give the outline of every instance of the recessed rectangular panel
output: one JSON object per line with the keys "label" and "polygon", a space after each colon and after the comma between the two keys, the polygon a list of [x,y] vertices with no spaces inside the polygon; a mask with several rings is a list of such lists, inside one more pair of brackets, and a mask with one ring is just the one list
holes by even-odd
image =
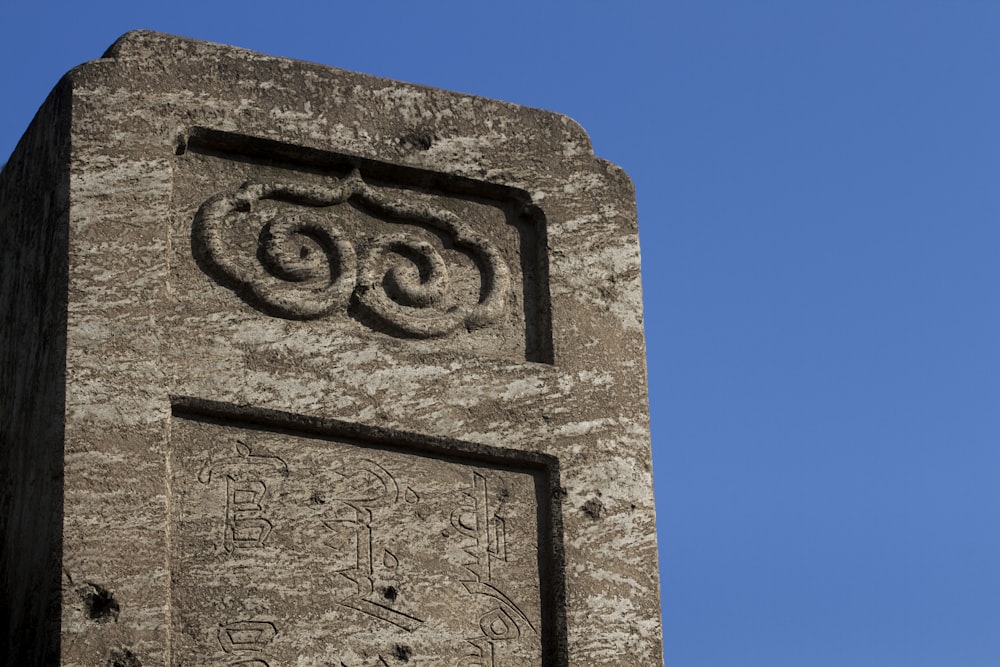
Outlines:
{"label": "recessed rectangular panel", "polygon": [[177,414],[171,427],[171,660],[173,665],[330,665],[352,667],[392,665],[497,667],[553,664],[549,615],[554,599],[550,575],[551,525],[546,497],[548,471],[540,467],[482,461],[457,455],[412,451],[389,442],[373,443]]}
{"label": "recessed rectangular panel", "polygon": [[360,337],[415,352],[439,351],[443,341],[455,352],[551,363],[551,334],[548,313],[548,283],[544,216],[526,193],[509,187],[229,133],[196,129],[177,155],[172,187],[179,207],[173,242],[176,292],[185,302],[188,316],[210,317],[237,312],[255,319],[273,317],[299,323],[298,328]]}

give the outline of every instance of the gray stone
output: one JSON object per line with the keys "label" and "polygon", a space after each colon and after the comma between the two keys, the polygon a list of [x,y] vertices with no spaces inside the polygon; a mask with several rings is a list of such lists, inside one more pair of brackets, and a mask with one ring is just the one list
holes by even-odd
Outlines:
{"label": "gray stone", "polygon": [[462,666],[655,665],[662,657],[637,231],[632,185],[620,168],[594,157],[587,134],[571,120],[557,114],[156,33],[124,35],[102,58],[74,69],[53,90],[0,176],[2,329],[2,537],[3,655],[17,665]]}

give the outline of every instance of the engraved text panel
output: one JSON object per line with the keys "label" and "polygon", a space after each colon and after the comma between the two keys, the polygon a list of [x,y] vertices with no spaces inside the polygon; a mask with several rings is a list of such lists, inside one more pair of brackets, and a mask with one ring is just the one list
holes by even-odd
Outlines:
{"label": "engraved text panel", "polygon": [[171,535],[172,664],[177,665],[333,665],[337,667],[380,667],[384,665],[487,667],[542,665],[542,609],[545,592],[539,574],[539,512],[542,475],[538,471],[499,466],[205,420],[175,418],[172,426]]}

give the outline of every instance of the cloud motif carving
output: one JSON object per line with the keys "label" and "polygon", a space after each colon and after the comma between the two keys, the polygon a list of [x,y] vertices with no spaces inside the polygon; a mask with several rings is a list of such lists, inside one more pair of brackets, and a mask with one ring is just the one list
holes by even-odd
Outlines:
{"label": "cloud motif carving", "polygon": [[[499,321],[507,305],[511,282],[509,269],[496,246],[450,211],[421,202],[387,197],[364,181],[357,169],[331,185],[246,182],[237,191],[213,196],[202,204],[195,216],[192,233],[192,247],[203,269],[259,309],[274,316],[300,320],[316,319],[347,310],[353,304],[369,319],[397,335],[418,338],[442,337],[460,329],[478,329]],[[472,258],[481,275],[481,285],[477,285],[478,300],[466,303],[456,297],[447,263],[435,245],[405,227],[410,224],[435,233]],[[333,215],[315,216],[294,214],[299,206],[305,211],[352,204],[384,221],[401,225],[400,231],[352,240]],[[266,200],[297,205],[283,210],[262,224],[249,215]]]}

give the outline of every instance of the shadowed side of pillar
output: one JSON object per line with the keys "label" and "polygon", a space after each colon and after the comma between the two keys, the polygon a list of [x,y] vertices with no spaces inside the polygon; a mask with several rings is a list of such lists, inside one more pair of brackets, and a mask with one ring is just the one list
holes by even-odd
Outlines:
{"label": "shadowed side of pillar", "polygon": [[58,665],[60,648],[60,595],[63,500],[63,445],[65,396],[67,241],[71,84],[65,79],[50,94],[0,175],[0,439],[0,654],[4,665]]}

